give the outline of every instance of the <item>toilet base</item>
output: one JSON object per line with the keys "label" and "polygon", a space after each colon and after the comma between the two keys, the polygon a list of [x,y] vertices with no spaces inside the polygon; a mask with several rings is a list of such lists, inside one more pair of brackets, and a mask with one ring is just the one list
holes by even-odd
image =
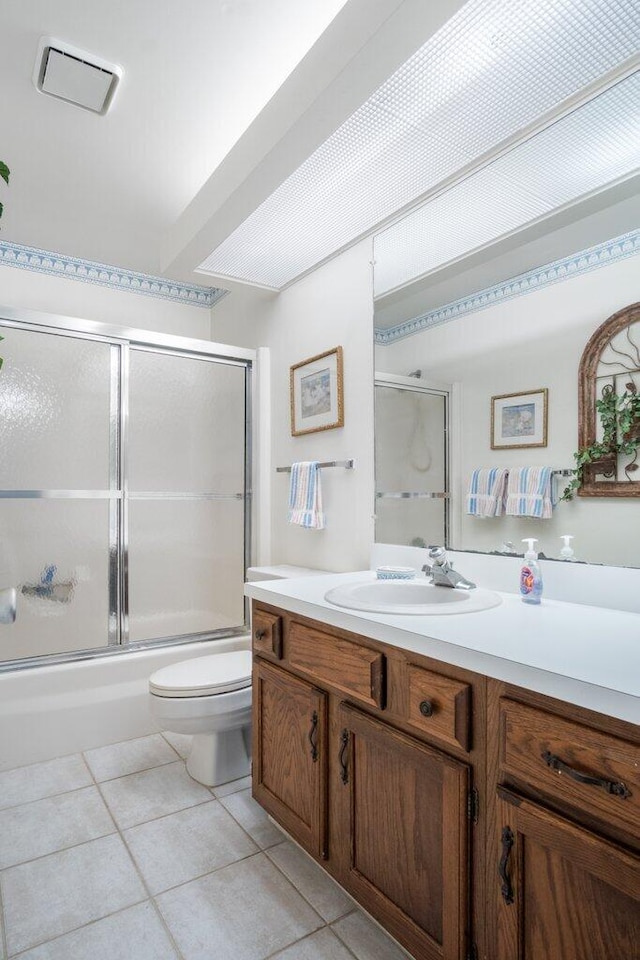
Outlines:
{"label": "toilet base", "polygon": [[226,730],[222,733],[202,733],[194,735],[189,756],[186,763],[187,770],[191,777],[206,786],[217,786],[249,775],[251,766],[250,747],[250,728],[239,727],[231,730]]}

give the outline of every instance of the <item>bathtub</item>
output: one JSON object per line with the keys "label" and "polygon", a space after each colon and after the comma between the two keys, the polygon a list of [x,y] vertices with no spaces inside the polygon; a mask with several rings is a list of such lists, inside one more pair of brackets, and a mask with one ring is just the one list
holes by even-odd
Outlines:
{"label": "bathtub", "polygon": [[154,733],[158,730],[150,714],[148,704],[148,677],[157,669],[175,662],[208,654],[250,648],[250,637],[248,633],[240,636],[125,653],[89,660],[78,661],[9,672],[0,675],[0,771]]}

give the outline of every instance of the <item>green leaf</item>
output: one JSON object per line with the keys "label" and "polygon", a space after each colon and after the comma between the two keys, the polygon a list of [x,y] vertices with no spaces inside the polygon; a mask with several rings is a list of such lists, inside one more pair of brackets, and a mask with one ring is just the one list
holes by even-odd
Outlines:
{"label": "green leaf", "polygon": [[0,161],[0,176],[8,185],[9,181],[10,171],[7,165],[2,161]]}

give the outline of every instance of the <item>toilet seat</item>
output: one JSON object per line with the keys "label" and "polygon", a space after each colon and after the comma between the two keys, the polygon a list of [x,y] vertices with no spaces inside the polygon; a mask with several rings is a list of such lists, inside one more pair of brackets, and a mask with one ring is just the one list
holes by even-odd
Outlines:
{"label": "toilet seat", "polygon": [[232,692],[249,687],[251,683],[251,672],[252,656],[249,650],[237,651],[210,655],[180,662],[160,669],[149,678],[149,691],[156,696],[171,698],[203,697]]}

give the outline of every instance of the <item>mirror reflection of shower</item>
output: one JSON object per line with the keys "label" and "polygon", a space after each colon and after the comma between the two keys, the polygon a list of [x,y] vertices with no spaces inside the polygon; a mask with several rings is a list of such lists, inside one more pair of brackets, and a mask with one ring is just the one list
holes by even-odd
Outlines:
{"label": "mirror reflection of shower", "polygon": [[417,546],[448,543],[449,512],[448,489],[448,431],[447,427],[449,391],[447,387],[422,380],[421,370],[415,370],[404,376],[376,373],[375,394],[376,482],[376,541]]}

